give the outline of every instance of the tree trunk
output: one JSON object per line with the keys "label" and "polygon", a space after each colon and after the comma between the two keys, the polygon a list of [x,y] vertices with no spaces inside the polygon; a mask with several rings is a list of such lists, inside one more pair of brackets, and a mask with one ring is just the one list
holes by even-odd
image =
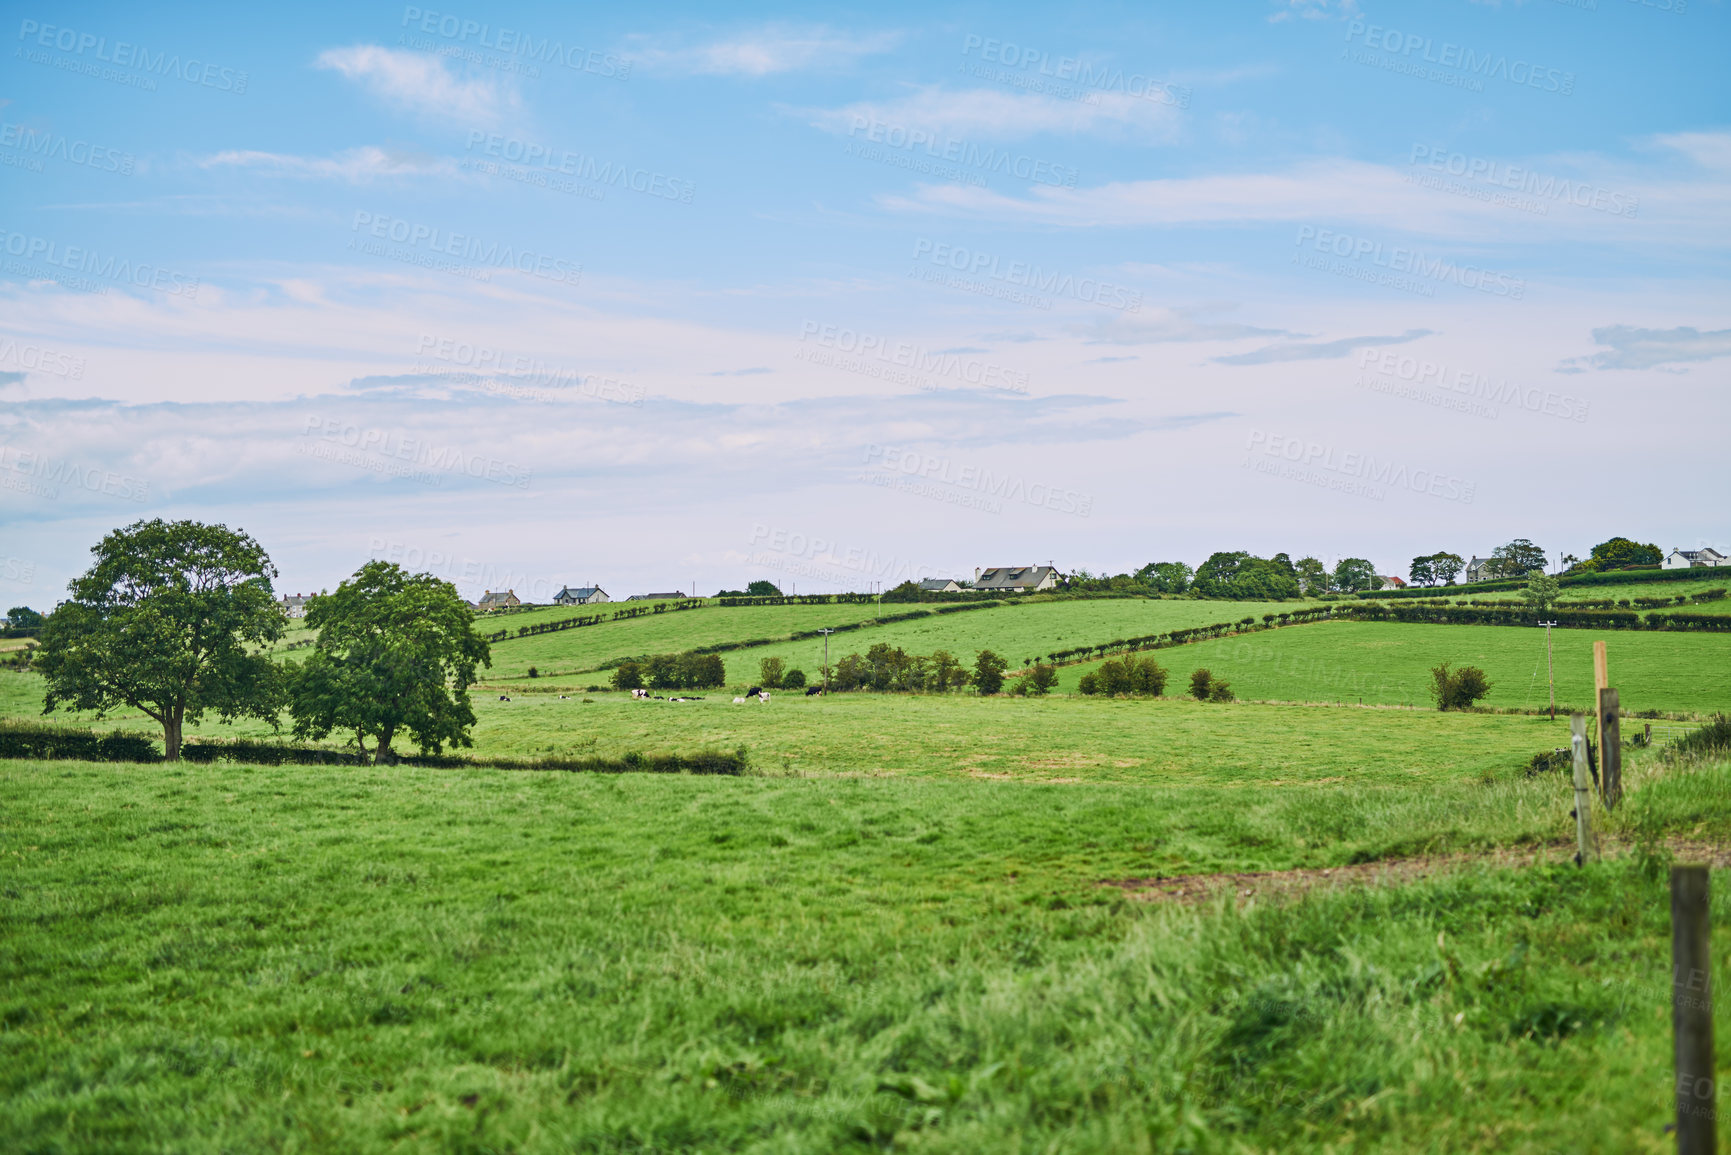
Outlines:
{"label": "tree trunk", "polygon": [[183,736],[184,707],[175,706],[169,712],[164,722],[165,762],[180,762]]}
{"label": "tree trunk", "polygon": [[378,741],[375,761],[381,765],[395,765],[397,758],[390,746],[394,732],[395,726],[387,725],[380,735]]}

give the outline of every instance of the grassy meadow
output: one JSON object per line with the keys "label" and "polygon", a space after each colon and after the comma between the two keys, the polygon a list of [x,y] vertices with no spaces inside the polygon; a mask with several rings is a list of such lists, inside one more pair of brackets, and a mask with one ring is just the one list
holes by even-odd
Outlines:
{"label": "grassy meadow", "polygon": [[[731,689],[677,703],[582,691],[582,667],[619,655],[786,634],[874,606],[689,610],[500,644],[492,678],[475,692],[475,755],[521,757],[747,747],[753,770],[742,778],[407,768],[187,766],[0,761],[0,1151],[584,1153],[1654,1151],[1672,1148],[1667,846],[1731,857],[1731,761],[1628,749],[1625,805],[1598,818],[1611,858],[1575,868],[1571,787],[1560,773],[1527,774],[1530,756],[1566,743],[1566,724],[1526,715],[1403,707],[1438,659],[1486,667],[1498,706],[1525,702],[1540,630],[1329,622],[1155,652],[1174,675],[1165,700],[1100,700],[1070,693],[1084,666],[1066,667],[1050,698],[852,694],[733,705]],[[1015,661],[1060,647],[1279,610],[1240,602],[1036,601],[837,634],[831,658],[885,640],[919,653],[992,648]],[[1712,635],[1555,632],[1559,701],[1585,696],[1592,639],[1604,635],[1626,706],[1701,713],[1731,701],[1731,639]],[[724,654],[734,683],[750,681],[765,654],[817,671],[804,642]],[[0,671],[0,717],[38,717],[41,678]],[[1230,679],[1245,702],[1200,704],[1178,696],[1198,664]],[[1201,903],[1162,899],[1139,880],[1198,876],[1230,889]],[[1720,880],[1715,905],[1719,960],[1731,957],[1731,894]],[[1248,898],[1235,876],[1273,870],[1292,891]],[[263,735],[268,726],[205,723],[201,733]],[[1371,872],[1370,885],[1339,883],[1340,870]],[[151,730],[135,712],[106,724]],[[529,663],[565,677],[520,678]]]}

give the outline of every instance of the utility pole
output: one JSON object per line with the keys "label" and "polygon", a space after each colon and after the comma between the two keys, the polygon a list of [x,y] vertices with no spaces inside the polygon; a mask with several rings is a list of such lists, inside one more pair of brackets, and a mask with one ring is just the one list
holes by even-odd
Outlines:
{"label": "utility pole", "polygon": [[824,628],[818,631],[824,635],[823,693],[826,698],[827,694],[829,668],[828,646],[829,640],[829,635],[835,631],[831,628]]}
{"label": "utility pole", "polygon": [[1547,651],[1547,671],[1549,687],[1550,709],[1550,721],[1555,722],[1554,672],[1552,661],[1551,628],[1557,624],[1554,620],[1537,623],[1546,627]]}

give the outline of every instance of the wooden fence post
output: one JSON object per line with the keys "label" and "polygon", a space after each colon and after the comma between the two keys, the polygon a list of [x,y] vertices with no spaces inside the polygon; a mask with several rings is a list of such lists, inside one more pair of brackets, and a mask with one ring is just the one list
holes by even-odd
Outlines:
{"label": "wooden fence post", "polygon": [[1588,776],[1586,752],[1586,719],[1584,714],[1576,712],[1571,715],[1571,745],[1576,824],[1579,849],[1575,860],[1578,866],[1597,858],[1596,847],[1593,842],[1591,822],[1591,790]]}
{"label": "wooden fence post", "polygon": [[1601,740],[1600,756],[1601,790],[1608,810],[1614,808],[1621,799],[1620,762],[1620,725],[1618,691],[1612,687],[1598,690],[1599,731]]}
{"label": "wooden fence post", "polygon": [[1677,1150],[1680,1155],[1716,1155],[1716,1086],[1710,972],[1709,868],[1705,865],[1674,865],[1671,878],[1671,906],[1673,937],[1673,1011]]}

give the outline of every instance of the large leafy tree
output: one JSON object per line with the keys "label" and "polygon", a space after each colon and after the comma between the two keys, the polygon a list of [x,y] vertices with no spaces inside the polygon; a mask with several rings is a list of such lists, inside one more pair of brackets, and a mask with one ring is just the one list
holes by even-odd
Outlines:
{"label": "large leafy tree", "polygon": [[31,630],[40,628],[44,620],[44,615],[26,606],[16,606],[7,611],[5,620],[8,627],[18,630]]}
{"label": "large leafy tree", "polygon": [[1527,539],[1516,539],[1493,550],[1491,559],[1493,568],[1498,575],[1508,578],[1522,577],[1534,570],[1544,570],[1548,560],[1545,551]]}
{"label": "large leafy tree", "polygon": [[1411,584],[1422,586],[1452,585],[1465,565],[1464,559],[1457,555],[1445,551],[1413,558],[1409,573]]}
{"label": "large leafy tree", "polygon": [[1592,547],[1588,562],[1580,568],[1587,571],[1602,571],[1640,565],[1659,565],[1663,559],[1663,554],[1656,545],[1639,543],[1625,537],[1615,537]]}
{"label": "large leafy tree", "polygon": [[167,760],[180,760],[184,725],[212,711],[225,723],[246,715],[275,722],[281,703],[281,673],[261,650],[283,634],[284,616],[272,596],[271,580],[278,573],[263,548],[250,535],[219,525],[155,519],[110,532],[92,549],[96,563],[68,586],[72,598],[57,607],[44,624],[35,664],[48,682],[44,713],[63,705],[100,714],[120,705],[138,709],[162,726]]}
{"label": "large leafy tree", "polygon": [[1204,597],[1259,600],[1272,600],[1298,596],[1299,581],[1295,570],[1285,555],[1278,555],[1276,560],[1256,558],[1243,550],[1213,553],[1196,571],[1193,589]]}
{"label": "large leafy tree", "polygon": [[1379,583],[1378,577],[1371,562],[1361,558],[1344,558],[1336,565],[1331,581],[1334,588],[1343,592],[1353,592],[1374,589]]}
{"label": "large leafy tree", "polygon": [[479,665],[490,665],[490,646],[473,628],[473,612],[451,584],[428,574],[409,574],[393,563],[373,560],[330,594],[309,598],[305,622],[320,633],[312,653],[290,680],[290,699],[297,737],[323,738],[333,732],[351,733],[363,758],[368,757],[367,739],[373,739],[372,759],[388,763],[396,758],[391,744],[401,732],[413,738],[423,753],[440,753],[444,744],[471,746],[468,730],[476,721],[467,693]]}
{"label": "large leafy tree", "polygon": [[1146,565],[1136,572],[1135,578],[1159,592],[1174,593],[1182,593],[1189,589],[1194,574],[1190,566],[1182,562],[1159,562]]}
{"label": "large leafy tree", "polygon": [[1329,574],[1321,561],[1314,557],[1308,556],[1298,560],[1293,567],[1302,593],[1313,596],[1327,591],[1329,587]]}

